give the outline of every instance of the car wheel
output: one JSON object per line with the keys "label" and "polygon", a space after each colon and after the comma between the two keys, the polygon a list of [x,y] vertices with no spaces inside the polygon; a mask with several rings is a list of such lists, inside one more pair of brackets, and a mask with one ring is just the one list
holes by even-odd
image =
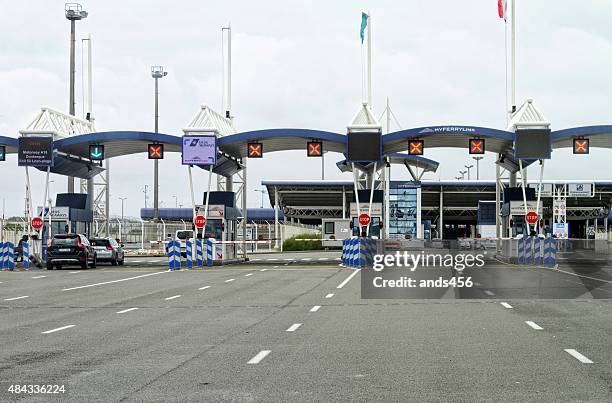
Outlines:
{"label": "car wheel", "polygon": [[89,269],[89,263],[87,255],[83,263],[81,263],[81,267],[84,271],[85,270]]}
{"label": "car wheel", "polygon": [[119,261],[118,260],[118,264],[121,266],[125,265],[124,264],[124,259],[123,259]]}
{"label": "car wheel", "polygon": [[46,266],[47,270],[53,270],[53,264],[51,263],[47,263]]}
{"label": "car wheel", "polygon": [[91,268],[96,268],[97,262],[97,254],[94,254],[94,256],[91,266]]}
{"label": "car wheel", "polygon": [[57,270],[61,270],[62,268],[62,266],[61,265],[57,265],[55,266]]}
{"label": "car wheel", "polygon": [[116,256],[111,259],[111,264],[112,266],[116,266],[118,264],[118,260]]}

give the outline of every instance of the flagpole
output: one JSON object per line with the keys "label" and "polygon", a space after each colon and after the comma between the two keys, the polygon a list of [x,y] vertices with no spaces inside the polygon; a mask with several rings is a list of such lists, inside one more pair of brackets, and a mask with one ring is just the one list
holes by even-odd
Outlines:
{"label": "flagpole", "polygon": [[371,69],[372,64],[371,43],[372,18],[370,11],[368,11],[367,32],[367,46],[368,50],[367,57],[367,86],[368,84],[367,91],[368,91],[367,98],[368,104],[371,109],[372,105],[372,86],[371,82],[372,78]]}

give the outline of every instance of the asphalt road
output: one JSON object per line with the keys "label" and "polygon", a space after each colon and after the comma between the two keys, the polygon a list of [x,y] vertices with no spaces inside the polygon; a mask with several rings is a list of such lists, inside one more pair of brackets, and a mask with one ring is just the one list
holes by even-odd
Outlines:
{"label": "asphalt road", "polygon": [[[279,260],[277,265],[262,260],[245,265],[193,271],[168,272],[152,263],[83,270],[0,272],[0,401],[160,401],[596,401],[612,401],[612,300],[596,298],[585,292],[570,300],[499,299],[499,291],[485,282],[501,268],[493,265],[480,279],[481,299],[385,299],[361,299],[361,272],[339,267],[337,262],[311,264],[291,256],[291,261]],[[6,392],[11,384],[65,384],[65,395],[17,395]],[[549,270],[547,275],[570,281],[582,277]]]}

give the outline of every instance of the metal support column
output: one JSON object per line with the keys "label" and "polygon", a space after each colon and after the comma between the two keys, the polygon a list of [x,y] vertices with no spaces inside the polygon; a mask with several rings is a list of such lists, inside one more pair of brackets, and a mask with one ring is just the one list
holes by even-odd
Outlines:
{"label": "metal support column", "polygon": [[443,238],[444,223],[443,214],[443,202],[444,204],[443,197],[443,186],[440,186],[439,205],[439,218],[438,222],[439,230],[439,239],[442,240]]}
{"label": "metal support column", "polygon": [[274,248],[275,250],[279,250],[279,238],[280,232],[278,216],[279,210],[279,202],[278,189],[275,185],[274,190],[274,214],[275,224],[274,222],[275,228],[275,244]]}

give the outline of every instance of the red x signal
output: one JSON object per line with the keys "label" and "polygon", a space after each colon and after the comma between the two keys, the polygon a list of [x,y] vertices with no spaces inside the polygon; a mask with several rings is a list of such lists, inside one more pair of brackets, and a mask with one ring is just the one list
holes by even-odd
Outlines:
{"label": "red x signal", "polygon": [[318,142],[312,141],[314,142],[307,142],[307,156],[310,157],[321,157],[323,153],[323,146],[322,142]]}
{"label": "red x signal", "polygon": [[164,145],[162,144],[148,144],[148,159],[163,159],[164,157]]}
{"label": "red x signal", "polygon": [[483,139],[469,139],[469,154],[484,154],[485,152],[485,140]]}
{"label": "red x signal", "polygon": [[248,143],[247,154],[249,158],[262,158],[263,156],[263,144],[261,143]]}
{"label": "red x signal", "polygon": [[573,139],[573,154],[589,154],[589,139]]}
{"label": "red x signal", "polygon": [[408,144],[408,147],[409,155],[423,155],[424,151],[424,140],[410,140]]}

